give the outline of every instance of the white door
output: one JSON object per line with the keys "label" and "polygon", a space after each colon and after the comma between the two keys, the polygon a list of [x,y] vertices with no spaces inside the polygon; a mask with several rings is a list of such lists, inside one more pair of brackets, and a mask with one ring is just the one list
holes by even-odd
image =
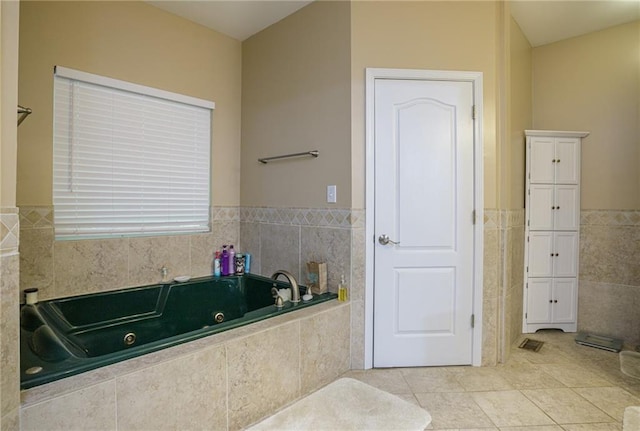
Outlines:
{"label": "white door", "polygon": [[375,225],[374,267],[374,367],[417,366],[472,364],[472,325],[474,246],[472,213],[474,208],[474,132],[472,115],[473,87],[472,82],[415,80],[376,79],[374,92]]}

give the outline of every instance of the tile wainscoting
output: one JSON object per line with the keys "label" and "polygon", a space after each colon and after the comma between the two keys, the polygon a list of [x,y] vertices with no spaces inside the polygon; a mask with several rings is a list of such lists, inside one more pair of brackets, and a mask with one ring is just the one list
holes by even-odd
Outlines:
{"label": "tile wainscoting", "polygon": [[0,369],[0,430],[19,430],[19,407],[20,403],[19,388],[19,315],[17,307],[19,287],[19,259],[18,255],[19,235],[19,221],[17,208],[1,207],[0,212],[0,357],[2,365]]}
{"label": "tile wainscoting", "polygon": [[211,274],[214,250],[225,244],[239,244],[239,209],[235,207],[214,207],[211,211],[212,229],[211,233],[125,238],[54,241],[52,207],[20,207],[20,289],[38,287],[40,299],[49,299],[155,283],[161,280],[161,266],[167,266],[169,279],[181,275],[202,276]]}
{"label": "tile wainscoting", "polygon": [[523,298],[524,224],[524,209],[508,210],[485,209],[484,224],[484,281],[483,292],[484,298],[483,315],[483,359],[482,364],[488,366],[506,362],[510,351],[510,346],[521,335]]}
{"label": "tile wainscoting", "polygon": [[582,210],[581,214],[579,286],[578,319],[578,330],[623,339],[627,346],[635,348],[640,342],[640,211]]}

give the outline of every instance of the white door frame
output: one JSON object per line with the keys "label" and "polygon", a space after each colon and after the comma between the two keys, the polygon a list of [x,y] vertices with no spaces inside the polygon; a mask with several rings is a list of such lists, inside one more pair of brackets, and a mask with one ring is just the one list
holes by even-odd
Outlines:
{"label": "white door frame", "polygon": [[365,281],[365,310],[364,357],[365,370],[373,367],[373,344],[374,244],[374,173],[374,83],[376,79],[414,79],[423,80],[466,81],[473,82],[475,110],[474,135],[474,206],[476,217],[474,228],[473,312],[475,317],[475,329],[473,335],[472,365],[480,367],[482,356],[483,254],[484,219],[483,214],[483,154],[482,147],[483,139],[482,130],[483,108],[483,72],[401,69],[366,68],[366,76],[365,119],[366,123],[365,148],[366,169],[365,226]]}

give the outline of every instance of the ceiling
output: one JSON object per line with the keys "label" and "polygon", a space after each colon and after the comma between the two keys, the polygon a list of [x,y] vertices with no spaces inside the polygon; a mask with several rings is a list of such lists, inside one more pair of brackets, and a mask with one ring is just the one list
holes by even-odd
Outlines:
{"label": "ceiling", "polygon": [[535,47],[581,35],[640,19],[640,0],[578,1],[545,1],[511,0],[511,11],[512,15],[531,44]]}
{"label": "ceiling", "polygon": [[[511,5],[512,15],[531,44],[535,47],[640,19],[640,0],[512,0]],[[241,41],[264,29],[312,2],[312,0],[155,0],[148,3],[172,13],[218,31]]]}
{"label": "ceiling", "polygon": [[242,41],[268,27],[312,2],[312,0],[185,0],[157,0],[146,2],[157,7]]}

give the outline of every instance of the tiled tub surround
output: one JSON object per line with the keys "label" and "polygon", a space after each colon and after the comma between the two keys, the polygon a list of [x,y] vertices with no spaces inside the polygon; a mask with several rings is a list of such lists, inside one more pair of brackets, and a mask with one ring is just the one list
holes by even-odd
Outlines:
{"label": "tiled tub surround", "polygon": [[20,207],[20,290],[32,287],[38,288],[40,298],[47,299],[63,297],[154,283],[161,280],[160,268],[164,265],[169,269],[168,278],[181,275],[202,276],[211,274],[212,268],[213,252],[224,244],[235,244],[239,250],[243,251],[239,245],[239,209],[235,207],[212,207],[212,232],[200,234],[67,241],[54,241],[52,207]]}
{"label": "tiled tub surround", "polygon": [[17,308],[19,285],[19,258],[18,254],[19,232],[18,208],[10,207],[1,207],[0,212],[0,360],[2,365],[0,369],[0,430],[19,430],[19,406],[20,402],[19,393],[19,317]]}
{"label": "tiled tub surround", "polygon": [[271,414],[278,409],[330,382],[349,369],[349,335],[350,304],[332,301],[250,325],[31,389],[22,392],[21,430],[55,430],[86,429],[88,423],[94,429],[116,430],[167,429],[191,429],[234,430],[243,428]]}
{"label": "tiled tub surround", "polygon": [[578,320],[578,330],[623,339],[626,345],[633,347],[640,344],[640,211],[582,210],[581,215]]}
{"label": "tiled tub surround", "polygon": [[363,224],[363,218],[357,218],[357,212],[345,209],[270,208],[266,207],[241,207],[240,212],[240,240],[244,249],[252,254],[252,272],[268,275],[279,269],[288,269],[303,284],[307,283],[306,262],[314,261],[327,263],[329,291],[337,292],[337,287],[341,274],[345,275],[348,285],[353,289],[351,285],[351,229],[359,223]]}

